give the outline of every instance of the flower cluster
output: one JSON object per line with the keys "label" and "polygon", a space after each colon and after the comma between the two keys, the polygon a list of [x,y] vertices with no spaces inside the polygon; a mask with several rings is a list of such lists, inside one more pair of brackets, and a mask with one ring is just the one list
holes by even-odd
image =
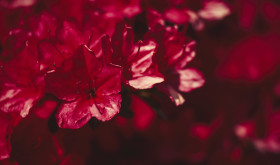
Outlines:
{"label": "flower cluster", "polygon": [[278,164],[280,149],[279,133],[280,67],[279,45],[280,41],[280,6],[277,0],[147,0],[1,0],[0,6],[0,164],[156,164],[192,164],[196,165],[207,164],[231,164],[235,165]]}
{"label": "flower cluster", "polygon": [[[42,118],[48,118],[54,113],[58,127],[75,129],[80,128],[86,124],[93,118],[103,121],[108,121],[120,112],[122,102],[121,91],[125,88],[134,91],[155,88],[167,94],[178,106],[185,101],[176,97],[180,94],[176,91],[188,92],[203,85],[204,81],[201,73],[195,69],[186,66],[195,56],[195,41],[184,35],[184,31],[180,31],[173,27],[167,27],[158,23],[154,27],[147,25],[149,30],[143,30],[142,36],[135,36],[137,27],[133,28],[133,19],[141,11],[139,2],[135,4],[131,2],[112,5],[116,9],[112,9],[101,1],[93,2],[81,1],[77,5],[82,8],[90,5],[89,10],[78,12],[82,9],[75,9],[76,2],[68,6],[70,12],[66,14],[56,10],[67,2],[58,1],[54,4],[43,2],[16,2],[3,2],[4,7],[16,10],[18,6],[30,6],[26,12],[24,18],[19,18],[18,25],[10,30],[3,38],[3,50],[1,54],[1,76],[0,107],[3,118],[2,122],[7,126],[2,132],[3,139],[1,143],[1,159],[9,157],[10,148],[8,135],[11,135],[11,130],[22,119],[33,113]],[[38,12],[34,11],[38,5],[45,5],[45,10]],[[78,11],[74,13],[70,13],[74,10]]]}

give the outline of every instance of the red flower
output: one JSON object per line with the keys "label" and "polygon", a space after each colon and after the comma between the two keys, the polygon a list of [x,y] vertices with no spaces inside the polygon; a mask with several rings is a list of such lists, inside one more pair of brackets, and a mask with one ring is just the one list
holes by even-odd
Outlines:
{"label": "red flower", "polygon": [[184,103],[184,99],[176,90],[183,92],[188,92],[192,90],[200,87],[204,85],[205,80],[203,78],[202,74],[197,70],[193,68],[186,68],[187,64],[194,58],[196,54],[195,49],[196,45],[195,41],[188,41],[186,37],[175,29],[169,28],[165,28],[160,25],[158,25],[154,31],[147,35],[149,37],[155,38],[159,45],[156,54],[154,58],[155,63],[157,64],[160,72],[164,75],[165,79],[165,83],[159,86],[158,87],[170,96],[172,101],[177,105]]}
{"label": "red flower", "polygon": [[40,66],[41,70],[47,71],[52,70],[61,65],[64,60],[71,58],[77,49],[81,44],[85,44],[90,49],[95,52],[96,56],[99,57],[102,55],[101,44],[101,39],[102,34],[93,29],[83,28],[79,27],[75,20],[64,20],[58,27],[55,31],[55,35],[52,38],[41,40],[38,45],[39,58]]}
{"label": "red flower", "polygon": [[42,75],[40,75],[39,68],[37,61],[36,55],[27,45],[23,51],[18,54],[13,60],[2,63],[1,67],[0,80],[1,78],[0,85],[1,83],[0,90],[0,110],[4,112],[11,112],[18,111],[23,118],[29,113],[29,111],[38,100],[42,97],[44,84]]}
{"label": "red flower", "polygon": [[149,40],[139,41],[138,43],[134,43],[134,37],[133,32],[131,28],[120,22],[116,27],[115,32],[112,38],[111,44],[110,45],[109,37],[105,36],[102,38],[103,42],[103,51],[105,55],[107,61],[116,64],[120,65],[124,68],[123,75],[123,81],[127,84],[137,89],[145,89],[153,87],[154,84],[163,82],[164,80],[162,76],[158,71],[156,67],[153,62],[153,57],[155,53],[156,48],[156,44],[153,40]]}
{"label": "red flower", "polygon": [[279,125],[280,119],[280,115],[279,110],[275,112],[271,113],[267,110],[265,115],[260,115],[256,120],[252,121],[247,121],[236,126],[235,129],[235,134],[241,139],[247,139],[251,140],[255,147],[255,148],[261,152],[268,152],[279,153],[280,151],[280,143],[279,139],[280,135],[280,129]]}
{"label": "red flower", "polygon": [[14,8],[23,7],[27,7],[31,6],[35,4],[36,0],[11,0],[13,1],[8,0],[4,0],[0,2],[0,6],[6,7],[9,8]]}
{"label": "red flower", "polygon": [[229,52],[229,55],[226,60],[222,63],[218,69],[218,75],[221,77],[233,80],[234,81],[239,81],[258,82],[264,79],[269,75],[274,72],[278,65],[279,58],[277,54],[278,48],[276,45],[280,42],[278,35],[267,35],[265,36],[251,36],[241,41],[233,46]]}
{"label": "red flower", "polygon": [[82,44],[76,51],[72,58],[64,61],[62,65],[56,69],[56,71],[48,73],[46,77],[47,90],[59,98],[64,101],[58,108],[58,112],[56,116],[59,126],[65,128],[80,128],[90,120],[93,116],[100,120],[105,121],[110,119],[119,112],[120,107],[121,97],[119,93],[121,89],[120,81],[121,75],[121,68],[115,65],[105,63],[96,58],[92,51]]}

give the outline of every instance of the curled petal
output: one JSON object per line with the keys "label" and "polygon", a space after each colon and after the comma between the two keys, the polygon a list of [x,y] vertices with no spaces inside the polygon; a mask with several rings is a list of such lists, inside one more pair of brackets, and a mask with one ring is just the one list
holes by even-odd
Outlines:
{"label": "curled petal", "polygon": [[196,42],[194,41],[192,41],[188,43],[184,46],[183,50],[182,55],[177,58],[176,61],[175,67],[176,69],[183,68],[195,57],[196,53]]}
{"label": "curled petal", "polygon": [[164,80],[163,76],[159,73],[157,68],[153,63],[153,58],[155,51],[156,47],[156,43],[155,42],[150,40],[151,41],[146,41],[140,45],[137,51],[137,53],[134,52],[134,53],[130,59],[131,61],[130,76],[128,82],[129,85],[137,89],[145,89],[152,88],[154,84],[160,83],[164,81]]}
{"label": "curled petal", "polygon": [[139,48],[135,49],[134,53],[130,56],[133,56],[129,59],[131,63],[131,71],[133,75],[136,75],[144,73],[152,65],[153,61],[153,56],[155,52],[156,47],[156,43],[153,41],[147,41],[144,43],[139,43]]}
{"label": "curled petal", "polygon": [[156,84],[160,83],[164,81],[164,78],[159,76],[139,76],[141,77],[137,77],[130,80],[128,82],[129,85],[137,89],[147,89],[151,88]]}
{"label": "curled petal", "polygon": [[183,92],[188,92],[194,89],[201,87],[205,82],[205,81],[201,73],[195,69],[185,69],[183,70],[179,70],[177,71],[179,75],[179,85],[178,89]]}
{"label": "curled petal", "polygon": [[174,102],[176,106],[178,106],[182,105],[185,101],[184,97],[177,91],[175,90],[170,86],[169,87],[168,85],[167,90],[169,94],[169,98],[170,98],[172,102]]}
{"label": "curled petal", "polygon": [[170,85],[169,86],[168,82],[166,82],[156,85],[156,88],[162,92],[169,97],[172,102],[177,106],[178,106],[182,105],[185,101],[185,99],[181,94],[181,93],[176,90]]}
{"label": "curled petal", "polygon": [[165,44],[166,50],[165,55],[168,65],[176,69],[181,69],[183,68],[195,57],[196,53],[196,42],[194,41],[189,42],[186,44],[184,44],[184,38],[178,38],[178,40],[171,40]]}

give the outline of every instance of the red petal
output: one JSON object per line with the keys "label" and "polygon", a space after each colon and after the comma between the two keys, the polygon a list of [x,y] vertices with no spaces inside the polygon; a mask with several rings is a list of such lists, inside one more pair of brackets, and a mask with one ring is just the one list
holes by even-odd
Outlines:
{"label": "red petal", "polygon": [[123,35],[123,43],[122,48],[123,56],[126,57],[127,57],[132,54],[132,53],[134,49],[134,36],[133,29],[130,27],[126,27],[124,32]]}
{"label": "red petal", "polygon": [[103,36],[101,40],[102,40],[102,51],[103,55],[106,60],[104,61],[109,62],[111,62],[113,53],[111,45],[110,38],[108,35],[104,35],[106,36]]}
{"label": "red petal", "polygon": [[[67,59],[69,60],[64,61],[62,65],[56,69],[56,71],[47,74],[45,78],[48,91],[55,95],[60,99],[70,101],[72,101],[79,97],[80,93],[86,93],[90,87],[92,81],[96,74],[100,72],[102,68],[102,64],[95,56],[92,51],[90,51],[85,45],[81,45],[75,53],[72,59]],[[102,79],[103,76],[103,79],[108,78],[107,76],[116,73],[114,70],[109,70],[110,73],[103,72],[99,74]],[[105,80],[100,80],[104,83],[105,83]],[[119,76],[118,75],[113,76]]]}
{"label": "red petal", "polygon": [[130,80],[128,80],[129,85],[137,89],[147,89],[153,87],[154,84],[163,82],[164,80],[163,76],[158,72],[157,68],[153,64],[153,58],[155,51],[156,47],[156,43],[152,41],[145,41],[135,53],[134,51],[134,53],[129,60],[131,60],[131,67],[130,72],[131,70],[131,76]]}
{"label": "red petal", "polygon": [[114,64],[122,64],[121,60],[122,62],[123,58],[122,60],[123,53],[122,51],[123,41],[123,34],[125,30],[125,24],[122,22],[121,22],[116,25],[114,34],[113,34],[111,43],[113,50],[113,55],[112,59],[111,59]]}
{"label": "red petal", "polygon": [[161,14],[154,10],[150,9],[148,9],[147,12],[146,17],[149,27],[151,27],[153,30],[155,26],[159,24],[163,26],[164,24],[164,19],[163,19]]}
{"label": "red petal", "polygon": [[190,41],[192,42],[187,43],[183,50],[182,54],[176,59],[175,68],[176,69],[183,68],[195,57],[196,53],[196,42],[194,41]]}
{"label": "red petal", "polygon": [[95,54],[86,46],[84,44],[82,47],[83,52],[82,52],[84,56],[86,65],[87,67],[88,72],[91,78],[92,78],[101,72],[102,68],[102,62],[96,58]]}
{"label": "red petal", "polygon": [[96,88],[96,93],[98,96],[105,95],[117,94],[118,93],[121,91],[121,79],[122,69],[121,67],[109,64],[108,64],[103,67],[102,71],[98,74],[96,78],[95,85],[94,85],[97,89]]}
{"label": "red petal", "polygon": [[0,6],[10,8],[10,9],[22,7],[27,7],[31,6],[35,4],[37,0],[11,0],[13,1],[7,0],[2,1],[0,2]]}
{"label": "red petal", "polygon": [[170,9],[166,11],[165,11],[164,15],[165,19],[176,24],[184,24],[188,23],[189,19],[189,15],[188,14],[185,10],[174,9]]}
{"label": "red petal", "polygon": [[69,103],[65,102],[61,104],[56,115],[57,122],[59,127],[64,128],[70,128],[75,129],[79,128],[83,126],[91,119],[92,115],[90,111],[91,108],[95,106],[91,100],[84,100],[80,99]]}
{"label": "red petal", "polygon": [[75,50],[79,45],[84,43],[81,37],[82,36],[79,31],[77,26],[76,25],[74,21],[65,21],[57,28],[56,32],[56,36],[58,40],[64,44],[68,45],[72,47],[72,50]]}
{"label": "red petal", "polygon": [[51,70],[55,69],[55,68],[60,66],[62,63],[64,59],[63,55],[59,52],[50,40],[44,40],[38,44],[39,59],[40,65],[40,70],[45,70],[43,69]]}
{"label": "red petal", "polygon": [[205,1],[203,4],[203,9],[202,9],[198,11],[198,15],[202,18],[208,20],[220,20],[232,13],[231,12],[229,8],[226,3],[225,3],[221,1]]}
{"label": "red petal", "polygon": [[26,117],[33,106],[38,100],[40,97],[42,92],[36,88],[34,87],[16,87],[18,86],[12,83],[4,82],[0,84],[1,85],[0,92],[0,110],[4,112],[13,112],[15,111],[20,112],[21,117]]}
{"label": "red petal", "polygon": [[112,47],[114,51],[113,52],[113,60],[112,60],[114,64],[122,64],[122,62],[126,60],[127,57],[131,55],[135,47],[134,46],[134,38],[133,29],[129,27],[125,27],[127,26],[122,22],[121,22],[116,25],[115,31],[112,37]]}
{"label": "red petal", "polygon": [[[102,34],[94,29],[94,30],[86,32],[88,33],[89,38],[88,42],[85,42],[85,43],[88,47],[89,48],[94,52],[96,57],[99,58],[102,56],[102,35],[104,34]],[[85,38],[87,35],[87,34],[85,34]]]}
{"label": "red petal", "polygon": [[26,23],[26,24],[31,30],[34,35],[40,40],[45,38],[49,38],[50,36],[54,36],[56,28],[57,28],[57,22],[56,18],[48,13],[42,13],[42,14],[36,17],[33,16],[28,19]]}
{"label": "red petal", "polygon": [[177,72],[179,75],[179,84],[180,82],[178,89],[183,92],[188,92],[194,89],[201,87],[205,82],[205,81],[201,73],[195,69],[185,69],[183,70],[177,70]]}
{"label": "red petal", "polygon": [[152,88],[155,84],[160,83],[164,81],[164,78],[159,76],[139,76],[141,77],[137,77],[132,79],[128,81],[128,84],[134,88],[139,89],[147,89]]}
{"label": "red petal", "polygon": [[25,86],[32,84],[36,79],[39,72],[39,66],[35,52],[32,51],[29,47],[25,47],[13,60],[8,62],[4,64],[4,66],[3,70],[7,76],[15,82],[15,83],[23,85],[27,85]]}
{"label": "red petal", "polygon": [[183,68],[195,57],[196,53],[196,45],[195,41],[187,42],[189,43],[185,44],[186,40],[185,37],[178,36],[179,34],[178,35],[171,39],[166,40],[165,47],[165,57],[170,68],[171,67],[177,69],[181,69]]}
{"label": "red petal", "polygon": [[98,97],[95,98],[96,107],[91,107],[90,110],[92,114],[92,116],[97,118],[98,120],[105,121],[109,120],[113,117],[118,113],[119,113],[122,99],[120,94],[113,94],[115,95],[110,95],[106,96]]}
{"label": "red petal", "polygon": [[143,43],[138,43],[140,44],[139,47],[134,50],[134,52],[129,59],[129,61],[131,64],[131,72],[135,75],[143,73],[152,65],[153,61],[153,56],[155,52],[156,47],[156,43],[153,41],[146,41]]}
{"label": "red petal", "polygon": [[90,78],[93,78],[96,74],[100,72],[102,68],[102,63],[96,58],[94,54],[87,46],[83,45],[81,45],[76,51],[72,59],[72,62],[71,71],[73,75],[82,80],[86,80]]}
{"label": "red petal", "polygon": [[80,93],[78,93],[80,89],[78,88],[80,84],[80,80],[75,77],[74,77],[72,73],[66,72],[61,69],[57,69],[55,72],[47,74],[45,78],[47,91],[53,94],[60,99],[68,101],[72,101],[79,97]]}
{"label": "red petal", "polygon": [[3,56],[5,59],[10,60],[16,55],[23,50],[26,46],[26,42],[30,36],[29,37],[29,33],[25,30],[21,29],[14,29],[9,32],[9,35],[5,41],[3,54],[0,56]]}

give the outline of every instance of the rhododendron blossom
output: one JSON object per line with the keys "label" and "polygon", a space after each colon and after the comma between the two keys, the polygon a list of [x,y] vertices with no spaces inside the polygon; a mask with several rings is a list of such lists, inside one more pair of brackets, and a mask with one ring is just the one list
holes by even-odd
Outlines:
{"label": "rhododendron blossom", "polygon": [[115,65],[107,64],[97,59],[93,52],[84,45],[80,45],[77,49],[72,58],[63,62],[63,64],[54,71],[48,72],[46,76],[47,91],[53,94],[63,101],[58,108],[58,114],[56,115],[59,126],[65,128],[78,128],[84,125],[91,117],[95,117],[100,120],[105,121],[110,119],[119,112],[120,106],[121,98],[119,93],[121,89],[120,79],[122,70],[121,67]]}
{"label": "rhododendron blossom", "polygon": [[280,32],[280,3],[276,0],[196,0],[73,0],[0,0],[0,164],[6,165],[37,164],[187,164],[197,165],[206,164],[212,165],[237,164],[255,165],[264,164],[278,165],[280,149],[279,133],[280,111],[280,60],[279,56]]}
{"label": "rhododendron blossom", "polygon": [[106,59],[111,63],[120,65],[124,68],[123,77],[123,81],[133,87],[137,89],[144,89],[151,88],[154,84],[163,82],[164,80],[163,76],[159,72],[155,67],[153,63],[153,57],[155,53],[157,44],[153,40],[149,40],[139,41],[136,43],[134,43],[134,37],[132,29],[130,27],[126,27],[125,24],[120,23],[116,28],[115,32],[112,38],[111,44],[110,44],[108,36],[103,36],[103,51]]}
{"label": "rhododendron blossom", "polygon": [[188,92],[192,90],[200,87],[204,84],[204,80],[200,72],[193,68],[187,68],[187,64],[192,61],[195,56],[195,49],[196,45],[195,41],[190,41],[188,42],[186,37],[185,37],[179,32],[173,29],[165,28],[160,25],[158,25],[154,33],[150,33],[147,37],[151,37],[155,39],[159,44],[157,50],[154,60],[158,66],[159,72],[163,74],[165,78],[165,85],[159,87],[170,96],[172,101],[174,101],[176,105],[180,105],[184,103],[184,98],[183,100],[179,93],[178,93],[173,90],[174,89],[178,90],[182,92]]}

